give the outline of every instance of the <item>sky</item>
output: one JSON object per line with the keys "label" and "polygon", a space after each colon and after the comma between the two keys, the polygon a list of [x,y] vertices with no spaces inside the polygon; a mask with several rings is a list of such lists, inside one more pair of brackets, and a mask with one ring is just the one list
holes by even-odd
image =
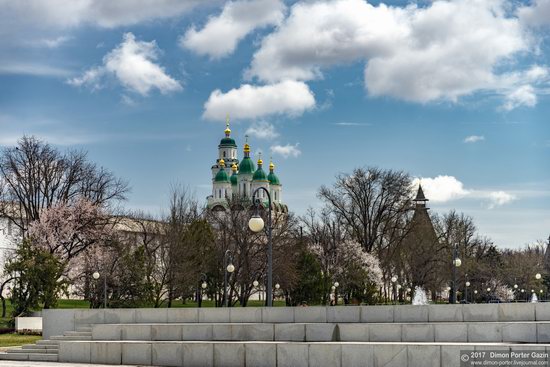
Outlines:
{"label": "sky", "polygon": [[132,188],[125,207],[158,215],[166,209],[171,185],[186,184],[202,202],[211,190],[210,165],[214,164],[228,113],[241,158],[245,135],[249,136],[253,156],[272,157],[283,186],[283,200],[298,214],[322,205],[316,195],[320,186],[333,184],[335,176],[366,165],[405,171],[422,184],[433,213],[444,213],[454,209],[473,217],[481,234],[491,238],[498,247],[519,247],[549,237],[550,221],[550,0],[481,0],[417,1],[313,0],[303,1],[257,0],[211,1],[189,0],[0,0],[0,146],[12,146],[25,134],[34,135],[62,149],[87,150],[89,158],[127,180]]}

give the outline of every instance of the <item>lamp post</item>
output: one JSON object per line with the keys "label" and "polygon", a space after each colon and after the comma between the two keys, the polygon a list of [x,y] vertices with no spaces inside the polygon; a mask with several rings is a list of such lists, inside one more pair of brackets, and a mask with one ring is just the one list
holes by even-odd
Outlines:
{"label": "lamp post", "polygon": [[223,297],[224,301],[224,306],[228,308],[228,296],[227,292],[228,274],[230,274],[234,272],[235,268],[233,264],[232,263],[232,253],[230,250],[226,250],[225,254],[224,255],[224,293]]}
{"label": "lamp post", "polygon": [[[104,282],[104,303],[104,307],[106,310],[107,306],[107,287],[106,280],[106,276],[105,274],[103,278]],[[98,280],[100,277],[100,273],[96,271],[92,275],[95,280]]]}
{"label": "lamp post", "polygon": [[274,287],[276,292],[277,291],[280,289],[280,284],[278,283],[276,283]]}
{"label": "lamp post", "polygon": [[254,232],[260,232],[264,227],[264,222],[259,213],[260,200],[256,198],[257,192],[263,190],[267,196],[268,200],[268,220],[267,227],[268,247],[267,288],[266,290],[267,306],[272,307],[273,298],[272,293],[272,245],[272,202],[269,190],[263,187],[259,187],[254,192],[252,196],[252,201],[255,208],[255,214],[249,219],[249,228]]}
{"label": "lamp post", "polygon": [[465,286],[465,293],[464,300],[465,298],[465,303],[468,303],[468,288],[470,287],[471,283],[468,281],[466,281]]}
{"label": "lamp post", "polygon": [[337,282],[334,282],[333,286],[334,294],[334,305],[337,305],[338,303],[338,298],[337,289],[339,286],[339,282],[335,281]]}
{"label": "lamp post", "polygon": [[207,282],[207,276],[205,273],[201,273],[200,280],[200,286],[198,292],[198,307],[202,307],[202,295],[204,290],[206,290],[207,286],[208,286],[206,280]]}
{"label": "lamp post", "polygon": [[453,278],[452,283],[452,289],[451,302],[449,303],[455,304],[457,299],[457,284],[456,280],[457,276],[457,268],[461,266],[461,261],[458,257],[458,245],[455,245],[453,249],[453,259],[452,263],[453,265],[452,274]]}
{"label": "lamp post", "polygon": [[392,284],[393,291],[394,303],[395,304],[397,304],[396,284],[398,277],[396,276],[392,276],[391,280]]}

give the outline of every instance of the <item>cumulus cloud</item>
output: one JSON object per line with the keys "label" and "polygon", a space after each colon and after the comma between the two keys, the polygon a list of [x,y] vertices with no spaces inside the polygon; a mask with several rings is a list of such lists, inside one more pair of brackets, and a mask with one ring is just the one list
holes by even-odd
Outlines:
{"label": "cumulus cloud", "polygon": [[274,145],[270,147],[270,149],[273,154],[277,154],[281,156],[286,159],[286,158],[293,157],[298,157],[302,153],[300,149],[298,147],[299,144],[291,145],[292,144],[287,144],[285,145]]}
{"label": "cumulus cloud", "polygon": [[503,205],[508,203],[516,199],[517,198],[513,195],[509,193],[502,191],[495,191],[489,193],[488,196],[491,201],[491,203],[489,206],[490,209],[494,208],[494,207]]}
{"label": "cumulus cloud", "polygon": [[182,90],[181,84],[167,74],[163,67],[155,63],[158,57],[159,51],[155,41],[148,42],[142,41],[137,41],[135,37],[132,33],[126,33],[123,37],[123,42],[110,52],[103,59],[103,65],[98,67],[94,67],[86,71],[80,76],[68,80],[68,83],[74,86],[87,86],[93,89],[98,89],[102,87],[102,79],[106,76],[111,76],[117,79],[120,84],[128,90],[135,92],[145,97],[152,89],[158,89],[162,94]]}
{"label": "cumulus cloud", "polygon": [[518,15],[522,22],[526,25],[531,27],[550,26],[550,0],[534,0],[532,6],[525,6],[518,9]]}
{"label": "cumulus cloud", "polygon": [[458,199],[463,198],[470,194],[470,191],[466,190],[462,182],[452,176],[443,175],[432,178],[417,178],[413,180],[413,186],[417,187],[419,183],[420,183],[426,196],[430,201],[437,202],[445,202]]}
{"label": "cumulus cloud", "polygon": [[516,199],[516,195],[503,191],[493,191],[466,189],[461,181],[453,176],[442,175],[432,178],[415,178],[413,181],[413,187],[416,189],[420,183],[426,196],[431,201],[438,203],[443,203],[455,200],[464,199],[479,199],[485,201],[488,209],[490,209],[507,204]]}
{"label": "cumulus cloud", "polygon": [[322,78],[324,69],[337,65],[363,60],[366,64],[364,74],[365,86],[370,96],[390,96],[404,100],[423,103],[441,100],[455,101],[460,97],[479,91],[490,90],[502,95],[514,87],[526,84],[526,80],[517,80],[518,76],[527,77],[526,73],[507,73],[496,66],[501,66],[516,56],[532,49],[531,41],[517,17],[508,16],[506,10],[507,2],[503,0],[479,0],[434,1],[424,8],[413,4],[406,7],[395,7],[382,4],[375,6],[363,0],[337,0],[296,3],[291,9],[289,16],[277,30],[264,38],[259,49],[255,54],[246,75],[269,83],[290,79],[305,81]]}
{"label": "cumulus cloud", "polygon": [[523,85],[514,90],[512,90],[506,94],[505,98],[505,102],[502,107],[505,110],[509,111],[521,106],[534,107],[537,103],[537,96],[534,88],[530,85]]}
{"label": "cumulus cloud", "polygon": [[276,130],[273,124],[269,123],[265,121],[259,121],[254,123],[246,130],[246,134],[253,137],[260,139],[273,139],[279,136],[279,134]]}
{"label": "cumulus cloud", "polygon": [[18,22],[22,25],[41,26],[48,29],[53,27],[59,29],[77,26],[83,24],[90,24],[108,28],[130,25],[154,19],[175,17],[184,13],[205,2],[198,0],[98,0],[73,0],[69,1],[63,0],[20,0],[16,1],[6,0],[0,0],[0,13],[3,14],[2,19],[9,24]]}
{"label": "cumulus cloud", "polygon": [[232,89],[225,93],[218,89],[213,91],[204,106],[204,110],[203,117],[211,120],[224,120],[227,113],[230,113],[233,118],[253,119],[275,114],[285,114],[293,116],[300,115],[315,106],[315,99],[313,94],[307,85],[302,82],[288,80],[269,85],[259,86],[245,84],[236,89]]}
{"label": "cumulus cloud", "polygon": [[246,35],[258,28],[280,24],[284,17],[285,5],[281,0],[241,0],[226,3],[220,15],[211,17],[203,28],[198,31],[195,27],[191,27],[180,40],[180,44],[184,47],[202,55],[207,55],[213,58],[218,58],[226,56],[233,53],[239,41],[243,39]]}
{"label": "cumulus cloud", "polygon": [[486,140],[485,139],[485,137],[483,136],[476,135],[472,135],[466,137],[463,142],[466,143],[475,143]]}

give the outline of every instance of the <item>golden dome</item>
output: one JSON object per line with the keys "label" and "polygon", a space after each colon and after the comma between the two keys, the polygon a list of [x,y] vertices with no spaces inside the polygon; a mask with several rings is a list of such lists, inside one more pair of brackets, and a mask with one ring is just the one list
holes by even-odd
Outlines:
{"label": "golden dome", "polygon": [[232,167],[231,168],[233,172],[237,172],[238,168],[239,167],[235,164],[237,163],[233,163]]}
{"label": "golden dome", "polygon": [[219,164],[223,169],[225,166],[225,161],[222,159],[220,159]]}
{"label": "golden dome", "polygon": [[273,163],[274,162],[270,162],[269,168],[270,170],[274,170],[275,166]]}
{"label": "golden dome", "polygon": [[257,162],[258,165],[262,165],[263,163],[263,161],[260,157]]}
{"label": "golden dome", "polygon": [[226,121],[226,127],[225,132],[224,130],[226,136],[229,137],[231,132],[230,128],[229,127],[229,114],[227,114]]}
{"label": "golden dome", "polygon": [[249,153],[250,151],[250,145],[247,143],[245,143],[244,146],[244,151],[245,153]]}

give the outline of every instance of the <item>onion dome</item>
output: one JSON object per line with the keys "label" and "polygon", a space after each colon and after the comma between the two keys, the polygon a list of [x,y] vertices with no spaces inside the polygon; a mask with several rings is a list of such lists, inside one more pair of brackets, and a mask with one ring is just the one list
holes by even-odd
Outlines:
{"label": "onion dome", "polygon": [[257,162],[258,166],[257,170],[254,172],[253,177],[253,181],[263,181],[267,182],[268,181],[267,176],[263,169],[262,168],[263,162],[261,158],[259,158]]}
{"label": "onion dome", "polygon": [[267,177],[267,178],[271,185],[281,185],[279,180],[275,173],[274,172],[275,165],[271,162],[270,161],[269,170],[270,171],[269,173]]}
{"label": "onion dome", "polygon": [[232,170],[232,174],[230,178],[230,183],[231,181],[232,186],[236,186],[238,184],[237,171],[238,168],[236,164],[234,162],[231,168]]}
{"label": "onion dome", "polygon": [[238,169],[238,171],[239,175],[244,174],[253,174],[255,169],[254,163],[253,162],[250,157],[250,147],[248,143],[245,143],[244,148],[244,157],[240,163]]}
{"label": "onion dome", "polygon": [[229,127],[229,115],[226,120],[226,122],[225,137],[221,139],[219,147],[232,147],[236,148],[237,147],[236,143],[234,139],[230,137],[231,131]]}
{"label": "onion dome", "polygon": [[220,167],[220,169],[216,175],[215,178],[215,182],[221,182],[221,183],[225,182],[229,183],[229,178],[226,171],[225,170],[225,163],[223,159],[220,159],[219,163]]}

